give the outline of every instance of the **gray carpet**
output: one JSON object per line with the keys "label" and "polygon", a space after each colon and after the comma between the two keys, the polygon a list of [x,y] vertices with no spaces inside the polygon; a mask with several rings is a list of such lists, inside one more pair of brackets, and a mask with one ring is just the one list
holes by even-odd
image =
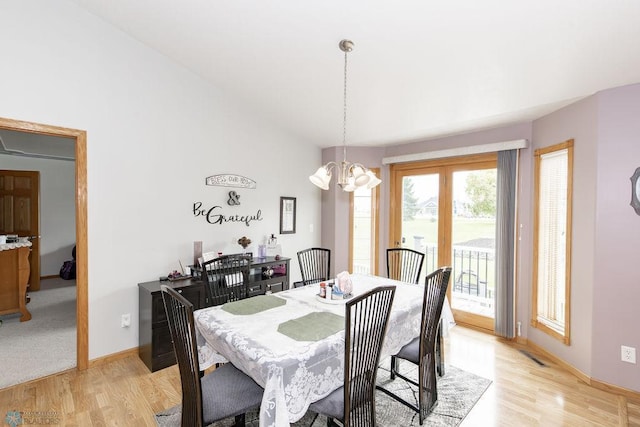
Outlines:
{"label": "gray carpet", "polygon": [[32,319],[25,322],[19,322],[20,313],[0,316],[0,336],[0,389],[59,372],[75,367],[77,363],[76,350],[76,292],[75,281],[65,281],[61,279],[48,279],[41,282],[41,290],[29,293],[31,300],[26,306],[32,315]]}
{"label": "gray carpet", "polygon": [[[428,426],[457,426],[469,412],[491,383],[491,381],[452,366],[446,366],[446,375],[438,379],[438,404],[423,425]],[[406,427],[419,426],[418,414],[377,390],[376,399],[376,409],[377,425],[381,427],[398,426]],[[416,402],[417,392],[416,388],[403,380],[397,379],[392,382],[389,380],[388,361],[385,361],[378,371],[378,384],[382,385],[410,402]],[[180,426],[180,405],[155,415],[159,427],[171,427]],[[315,414],[308,412],[302,419],[291,425],[297,427],[310,427]],[[412,377],[417,374],[415,367],[408,363],[401,361],[400,370]],[[247,426],[255,427],[259,425],[257,411],[253,411],[246,416]],[[233,419],[227,419],[212,424],[208,427],[224,427],[233,426]],[[320,416],[313,422],[313,427],[321,427],[326,426],[326,418]]]}

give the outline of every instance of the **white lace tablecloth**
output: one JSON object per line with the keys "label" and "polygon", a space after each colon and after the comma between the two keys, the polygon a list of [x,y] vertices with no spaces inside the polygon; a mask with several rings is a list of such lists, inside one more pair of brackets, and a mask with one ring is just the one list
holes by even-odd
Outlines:
{"label": "white lace tablecloth", "polygon": [[[344,304],[326,304],[316,299],[320,286],[316,284],[271,295],[286,300],[286,304],[249,315],[230,314],[219,306],[196,310],[194,315],[196,326],[201,370],[220,362],[229,361],[253,378],[265,390],[260,412],[260,427],[280,427],[299,420],[306,412],[310,404],[326,396],[343,384],[344,330],[317,341],[297,341],[278,331],[279,325],[293,319],[298,319],[311,313],[326,312],[344,316],[345,312]],[[357,295],[378,286],[396,284],[396,292],[381,358],[397,353],[401,347],[419,335],[423,286],[404,283],[376,276],[352,275],[353,293]],[[445,337],[453,319],[448,303],[443,311]]]}

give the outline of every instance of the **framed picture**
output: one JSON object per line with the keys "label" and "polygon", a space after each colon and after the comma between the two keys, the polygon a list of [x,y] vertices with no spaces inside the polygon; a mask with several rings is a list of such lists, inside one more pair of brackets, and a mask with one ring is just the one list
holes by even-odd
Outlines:
{"label": "framed picture", "polygon": [[296,197],[280,197],[280,234],[294,234],[296,231]]}

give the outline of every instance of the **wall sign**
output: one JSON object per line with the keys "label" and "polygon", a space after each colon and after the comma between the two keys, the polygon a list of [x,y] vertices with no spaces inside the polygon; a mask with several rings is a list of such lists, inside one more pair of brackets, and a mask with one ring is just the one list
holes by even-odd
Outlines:
{"label": "wall sign", "polygon": [[193,203],[193,213],[195,217],[203,217],[208,223],[220,225],[231,222],[238,222],[243,223],[247,226],[250,226],[251,222],[256,221],[263,221],[262,214],[259,208],[255,214],[235,214],[228,215],[223,213],[222,206],[214,206],[209,208],[203,207],[203,203],[198,201]]}
{"label": "wall sign", "polygon": [[234,187],[239,188],[256,189],[256,182],[249,178],[242,176],[234,174],[219,174],[210,176],[205,179],[205,184],[211,186]]}

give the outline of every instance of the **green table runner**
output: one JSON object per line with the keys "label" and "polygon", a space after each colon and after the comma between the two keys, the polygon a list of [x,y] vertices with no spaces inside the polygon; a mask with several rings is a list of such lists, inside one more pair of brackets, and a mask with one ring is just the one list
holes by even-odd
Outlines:
{"label": "green table runner", "polygon": [[279,332],[297,341],[318,341],[336,333],[344,329],[345,325],[345,320],[343,316],[327,312],[313,312],[304,316],[281,323],[278,327]]}
{"label": "green table runner", "polygon": [[222,307],[223,310],[235,315],[251,315],[286,304],[286,300],[272,295],[260,295],[249,298],[224,304]]}

